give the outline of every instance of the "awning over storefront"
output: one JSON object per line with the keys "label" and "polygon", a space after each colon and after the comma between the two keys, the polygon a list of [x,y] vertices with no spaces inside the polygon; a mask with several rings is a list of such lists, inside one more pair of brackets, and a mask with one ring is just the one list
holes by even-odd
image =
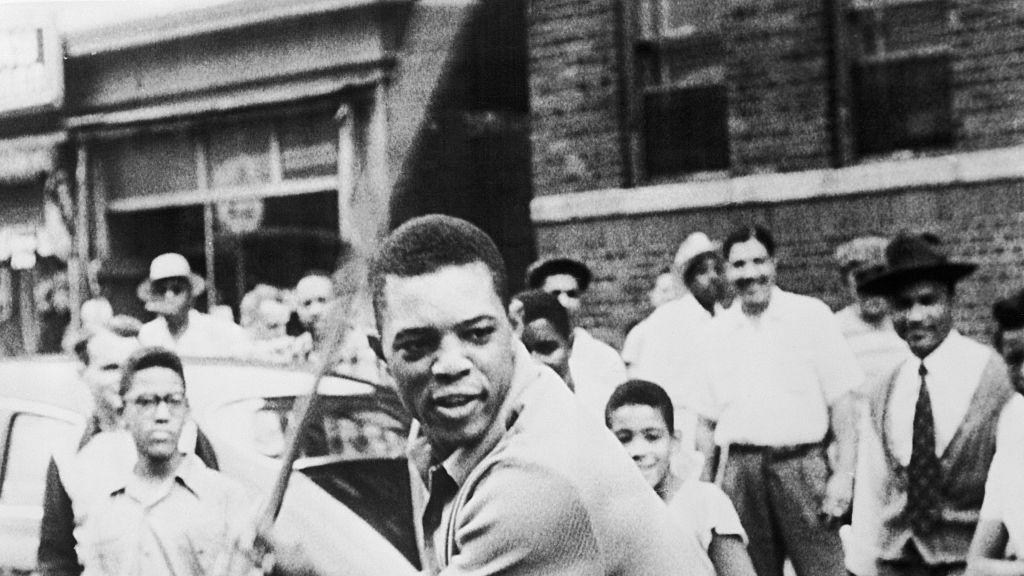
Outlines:
{"label": "awning over storefront", "polygon": [[57,161],[58,146],[66,141],[66,135],[62,133],[48,133],[50,134],[24,136],[16,138],[0,139],[0,185],[10,185],[27,183],[53,170]]}

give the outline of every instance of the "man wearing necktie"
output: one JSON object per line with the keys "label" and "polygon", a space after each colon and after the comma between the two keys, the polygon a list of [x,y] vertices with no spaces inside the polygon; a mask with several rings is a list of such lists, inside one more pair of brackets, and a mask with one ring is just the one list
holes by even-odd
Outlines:
{"label": "man wearing necktie", "polygon": [[956,283],[973,272],[977,265],[950,261],[933,235],[899,235],[886,248],[886,268],[861,281],[861,291],[889,297],[895,329],[912,353],[888,376],[868,389],[868,408],[860,432],[852,524],[846,557],[847,568],[858,576],[962,575],[971,538],[978,520],[988,468],[998,447],[1013,443],[1014,427],[1024,416],[1024,402],[1011,388],[1003,361],[995,351],[960,334],[953,326]]}

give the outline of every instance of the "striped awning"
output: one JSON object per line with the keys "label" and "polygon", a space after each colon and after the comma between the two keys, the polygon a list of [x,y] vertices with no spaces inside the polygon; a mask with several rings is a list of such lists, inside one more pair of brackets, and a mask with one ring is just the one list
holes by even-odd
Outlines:
{"label": "striped awning", "polygon": [[19,184],[29,182],[53,170],[57,161],[59,145],[66,141],[66,136],[63,132],[24,136],[7,139],[0,139],[0,185]]}

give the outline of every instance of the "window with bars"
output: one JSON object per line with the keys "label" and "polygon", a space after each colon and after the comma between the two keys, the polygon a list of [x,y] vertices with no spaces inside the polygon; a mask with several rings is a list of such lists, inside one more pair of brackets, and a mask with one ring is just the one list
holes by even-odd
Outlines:
{"label": "window with bars", "polygon": [[853,3],[848,14],[850,45],[850,106],[852,114],[852,141],[855,155],[860,156],[947,147],[953,143],[952,83],[950,30],[952,14],[950,0],[861,0]]}
{"label": "window with bars", "polygon": [[725,3],[702,0],[643,0],[636,5],[638,21],[635,70],[639,89],[637,122],[641,169],[648,179],[660,179],[692,173],[723,170],[729,168],[728,111],[725,72],[724,49],[720,29]]}

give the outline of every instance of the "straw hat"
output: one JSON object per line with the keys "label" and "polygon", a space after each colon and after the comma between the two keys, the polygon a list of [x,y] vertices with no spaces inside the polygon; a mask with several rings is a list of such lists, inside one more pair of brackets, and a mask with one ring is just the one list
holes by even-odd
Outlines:
{"label": "straw hat", "polygon": [[191,291],[193,296],[199,295],[205,291],[205,282],[202,277],[192,272],[189,264],[185,257],[177,253],[164,253],[153,259],[150,265],[148,278],[142,282],[138,288],[137,295],[143,301],[153,300],[152,284],[157,281],[172,278],[184,278],[188,280],[191,286]]}

